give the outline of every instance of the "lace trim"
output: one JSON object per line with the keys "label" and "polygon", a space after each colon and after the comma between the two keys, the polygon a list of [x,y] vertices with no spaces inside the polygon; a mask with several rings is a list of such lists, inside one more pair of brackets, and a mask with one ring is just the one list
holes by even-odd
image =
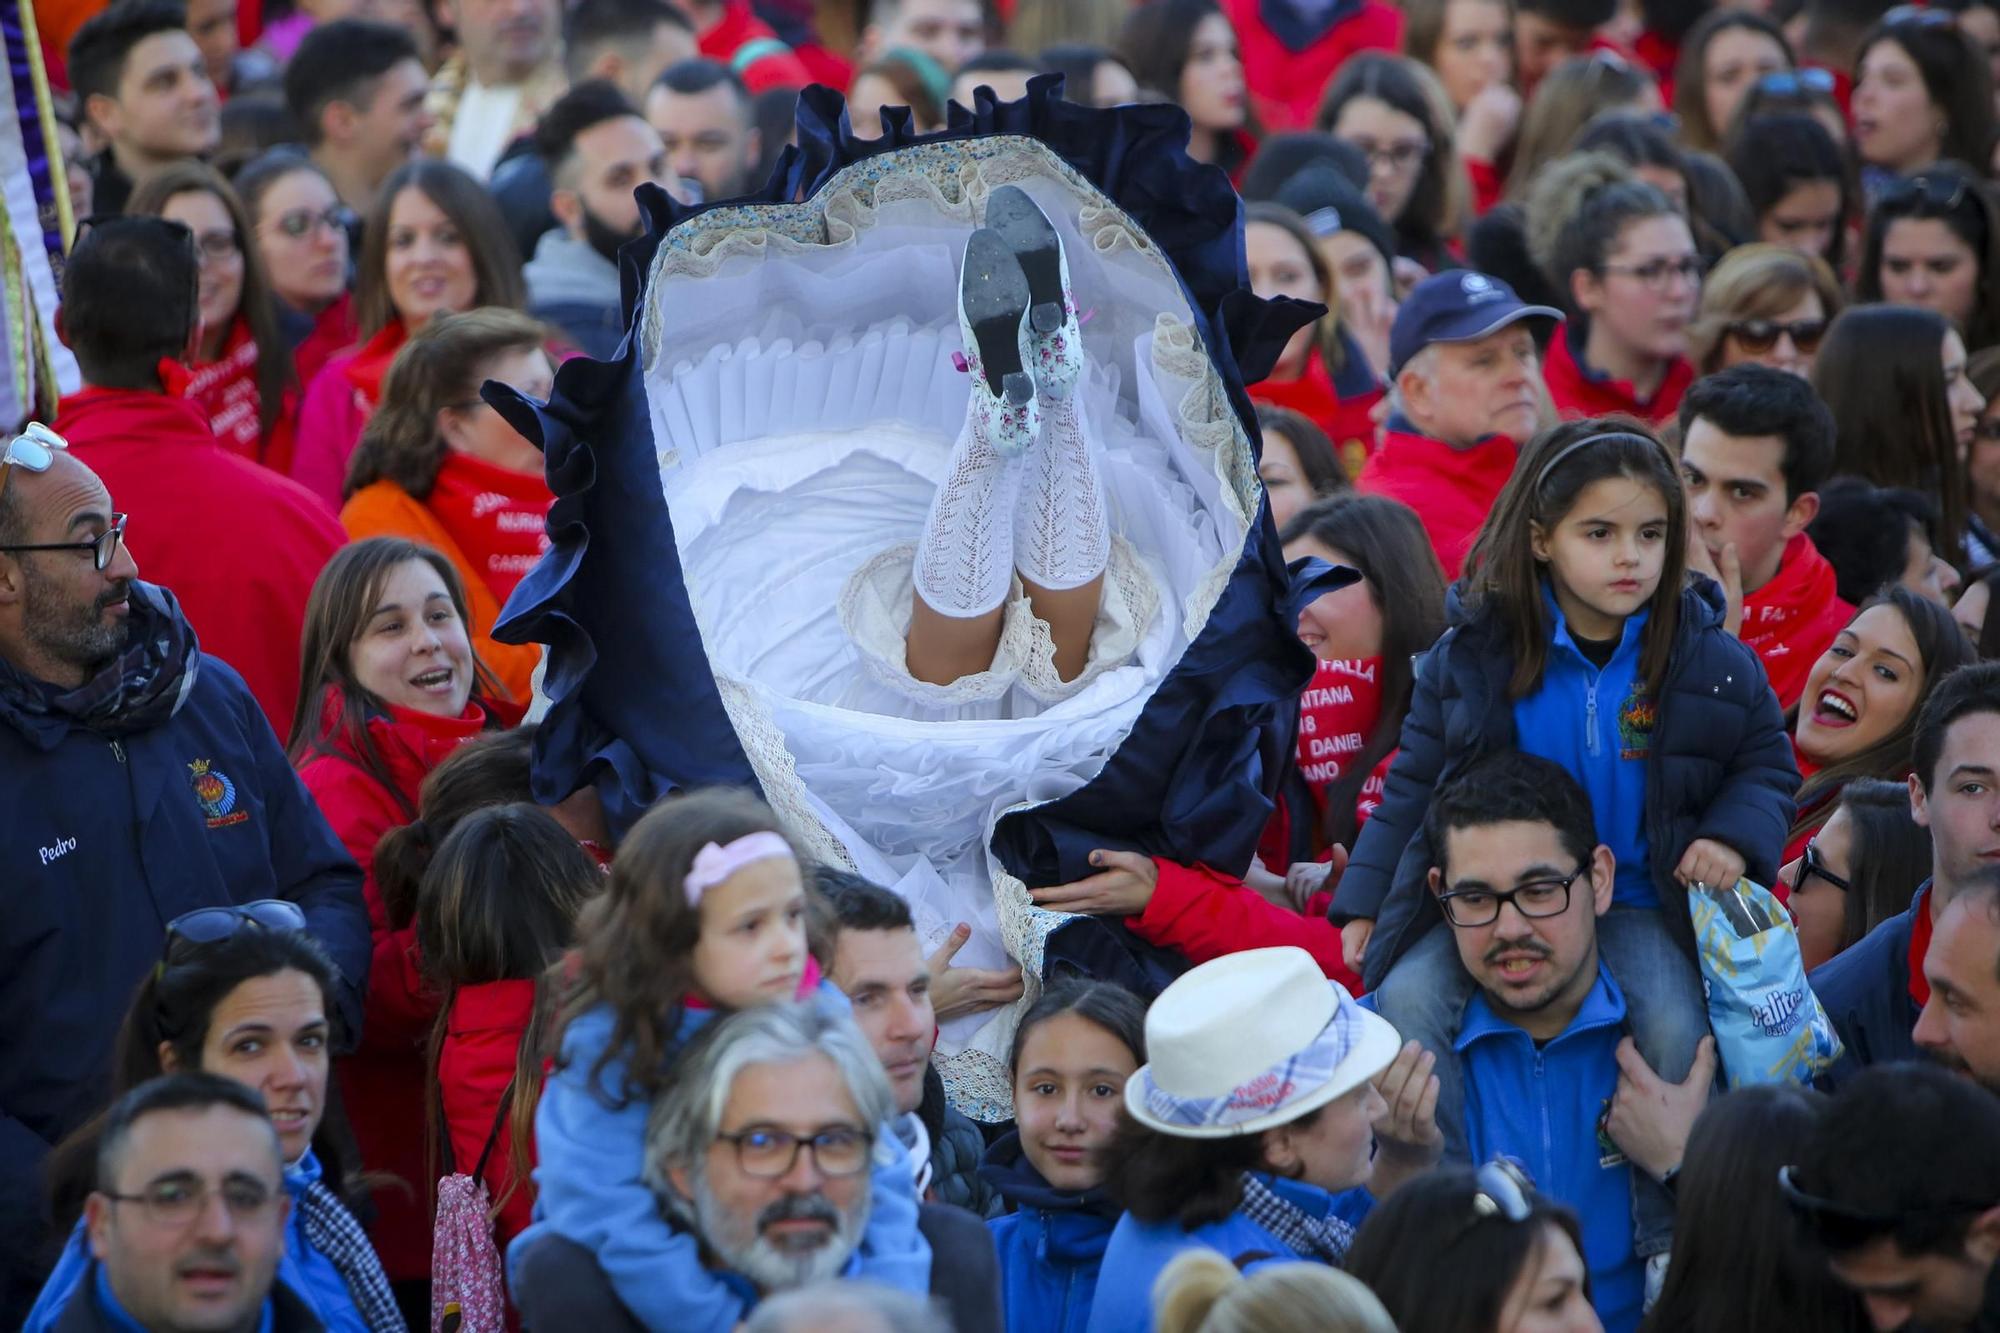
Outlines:
{"label": "lace trim", "polygon": [[1049,624],[1033,614],[1025,598],[1021,603],[1020,679],[1024,688],[1040,702],[1051,705],[1078,694],[1103,673],[1130,661],[1159,608],[1160,595],[1156,585],[1125,538],[1113,535],[1100,607],[1084,669],[1074,680],[1062,681],[1054,665],[1055,648]]}
{"label": "lace trim", "polygon": [[1018,677],[1017,656],[1010,653],[1006,626],[1019,618],[1017,609],[1028,605],[1018,579],[1011,581],[1002,638],[989,669],[943,685],[918,680],[907,670],[906,649],[912,614],[914,544],[906,543],[880,552],[857,569],[844,583],[838,609],[842,626],[859,651],[864,668],[879,682],[924,706],[946,708],[1002,698]]}

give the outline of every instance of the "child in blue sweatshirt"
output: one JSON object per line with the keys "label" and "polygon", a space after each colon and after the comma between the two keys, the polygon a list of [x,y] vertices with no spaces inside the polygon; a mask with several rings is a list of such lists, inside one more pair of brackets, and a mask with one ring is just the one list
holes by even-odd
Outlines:
{"label": "child in blue sweatshirt", "polygon": [[[1614,906],[1598,923],[1599,948],[1626,999],[1629,1025],[1640,1054],[1669,1082],[1686,1078],[1708,1024],[1685,891],[1690,883],[1733,884],[1742,874],[1770,884],[1791,821],[1798,778],[1780,710],[1758,658],[1724,627],[1718,588],[1706,580],[1685,587],[1686,507],[1677,464],[1664,445],[1636,423],[1598,418],[1558,426],[1530,442],[1482,531],[1460,589],[1467,610],[1424,659],[1383,802],[1362,832],[1333,902],[1350,953],[1360,953],[1379,1013],[1440,1057],[1438,1119],[1451,1155],[1466,1155],[1463,1090],[1451,1041],[1473,989],[1437,906],[1421,824],[1433,790],[1482,754],[1513,747],[1563,765],[1591,795],[1598,838],[1616,857]],[[1641,1179],[1635,1187],[1636,1242],[1641,1256],[1661,1253],[1671,1240],[1671,1205],[1663,1190]]]}
{"label": "child in blue sweatshirt", "polygon": [[[714,789],[667,800],[642,817],[621,845],[605,893],[583,915],[560,1051],[536,1111],[537,1219],[508,1250],[518,1257],[546,1230],[590,1250],[628,1311],[654,1333],[730,1333],[755,1303],[746,1287],[704,1267],[697,1239],[668,1221],[643,1176],[647,1119],[656,1094],[671,1080],[677,1054],[715,1012],[790,1001],[846,1006],[838,992],[819,980],[806,946],[806,894],[798,860],[769,808],[748,794]],[[929,1292],[930,1250],[918,1230],[913,1173],[894,1134],[884,1126],[871,1179],[872,1208],[858,1253],[855,1273],[923,1296]]]}

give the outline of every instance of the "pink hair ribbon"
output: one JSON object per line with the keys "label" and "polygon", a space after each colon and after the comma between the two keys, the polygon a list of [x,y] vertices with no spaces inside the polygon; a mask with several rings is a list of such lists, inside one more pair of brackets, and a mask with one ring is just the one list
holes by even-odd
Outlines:
{"label": "pink hair ribbon", "polygon": [[698,851],[684,880],[684,889],[690,906],[698,906],[705,893],[745,866],[766,859],[796,859],[789,843],[779,834],[766,830],[745,835],[725,844],[707,843]]}

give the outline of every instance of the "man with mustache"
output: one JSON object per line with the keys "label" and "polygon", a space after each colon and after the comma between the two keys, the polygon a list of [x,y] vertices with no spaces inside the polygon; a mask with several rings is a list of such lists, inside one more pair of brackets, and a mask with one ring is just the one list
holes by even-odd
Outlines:
{"label": "man with mustache", "polygon": [[[116,1036],[133,986],[159,962],[164,922],[195,908],[283,897],[297,902],[340,968],[343,1016],[358,1025],[372,949],[360,875],[304,789],[243,676],[213,651],[234,630],[269,633],[280,618],[266,564],[283,560],[282,541],[259,542],[261,526],[285,521],[281,502],[258,509],[257,488],[235,474],[261,470],[217,446],[202,414],[156,390],[102,390],[158,402],[158,435],[106,438],[92,452],[133,481],[117,495],[46,426],[0,438],[0,802],[14,844],[4,860],[8,910],[0,919],[0,1324],[15,1328],[41,1282],[42,1165],[51,1148],[103,1106]],[[108,222],[77,246],[69,292],[104,284],[105,230],[179,231],[179,319],[192,309],[193,258],[187,230],[155,218]],[[174,592],[141,579],[136,557],[156,554],[162,566],[194,572],[207,560],[207,606],[217,630],[199,641]],[[114,265],[129,302],[121,318],[142,339],[158,310],[143,299],[159,269],[140,261]],[[75,340],[88,375],[103,370],[100,342]],[[295,690],[299,600],[289,605]],[[182,522],[199,505],[202,523]]]}
{"label": "man with mustache", "polygon": [[[891,1084],[867,1039],[848,1016],[815,1002],[746,1009],[718,1019],[680,1056],[673,1083],[651,1109],[645,1172],[665,1214],[698,1241],[706,1265],[742,1294],[748,1311],[766,1297],[858,1272],[858,1248],[869,1219],[877,1145],[896,1114]],[[611,1333],[640,1327],[616,1296],[592,1252],[552,1232],[523,1236],[508,1252],[511,1290],[525,1326]],[[999,1333],[1001,1326],[996,1255],[988,1231],[958,1210],[926,1207],[919,1224],[932,1248],[931,1291],[950,1309],[957,1333]],[[939,1212],[963,1218],[968,1225],[937,1226]]]}
{"label": "man with mustache", "polygon": [[[1983,918],[1976,902],[1961,914],[1950,911],[1963,892],[2000,868],[2000,662],[1979,662],[1960,668],[1937,684],[1921,709],[1912,738],[1912,772],[1908,780],[1913,818],[1931,831],[1933,874],[1918,890],[1908,910],[1881,923],[1863,939],[1814,970],[1809,979],[1842,1040],[1846,1055],[1824,1081],[1837,1087],[1865,1066],[1919,1057],[1924,1051],[1971,1060],[1960,1042],[1973,1040],[1948,1033],[1927,975],[1938,932],[1949,935],[1939,965],[1955,986],[1974,987],[1974,978],[1960,976],[1979,949]],[[2000,1082],[2000,1057],[1982,1056],[1974,1071],[1989,1082]],[[1982,1026],[1990,1040],[2000,1017],[1988,1016]],[[2000,966],[2000,958],[1988,956],[1988,972]]]}
{"label": "man with mustache", "polygon": [[1597,919],[1611,907],[1615,866],[1611,850],[1597,841],[1589,797],[1562,766],[1524,753],[1503,750],[1476,761],[1436,794],[1426,820],[1432,893],[1477,990],[1460,1015],[1450,1049],[1431,1054],[1458,1062],[1463,1086],[1462,1135],[1446,1131],[1447,1152],[1464,1151],[1475,1164],[1503,1154],[1522,1160],[1541,1191],[1578,1213],[1596,1310],[1608,1331],[1632,1330],[1639,1321],[1650,1259],[1635,1248],[1634,1171],[1664,1180],[1674,1175],[1694,1119],[1706,1102],[1715,1069],[1713,1042],[1705,1039],[1686,1083],[1666,1084],[1639,1057],[1629,1036],[1624,996],[1599,950]]}
{"label": "man with mustache", "polygon": [[58,1333],[110,1333],[137,1328],[145,1333],[251,1333],[302,1333],[322,1327],[307,1305],[275,1278],[290,1200],[283,1189],[279,1145],[262,1100],[246,1086],[211,1074],[186,1073],[151,1080],[126,1095],[109,1111],[99,1152],[97,1189],[86,1199],[85,1216],[93,1259],[91,1271],[54,1326]]}

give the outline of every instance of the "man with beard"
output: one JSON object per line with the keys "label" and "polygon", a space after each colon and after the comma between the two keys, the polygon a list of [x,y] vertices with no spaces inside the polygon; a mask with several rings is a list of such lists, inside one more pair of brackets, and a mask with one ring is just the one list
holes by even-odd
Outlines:
{"label": "man with beard", "polygon": [[[0,804],[13,840],[0,875],[9,905],[0,920],[0,1323],[16,1328],[38,1288],[46,1223],[40,1177],[49,1150],[105,1104],[117,1031],[134,986],[160,961],[165,922],[199,908],[280,898],[296,901],[341,971],[339,1000],[346,1032],[357,1032],[372,950],[360,875],[305,791],[243,679],[230,665],[205,653],[171,591],[145,582],[125,539],[127,519],[102,481],[44,427],[34,427],[0,446]],[[253,571],[254,549],[221,556],[243,589],[238,619],[267,618]],[[148,549],[191,550],[207,536],[169,522]],[[176,482],[186,492],[202,492],[210,483],[197,467]],[[168,440],[152,466],[170,469],[177,444]],[[142,324],[149,307],[133,300],[130,315]],[[123,269],[127,283],[142,282],[144,269]],[[254,467],[208,442],[228,462]],[[231,522],[255,518],[247,506]]]}
{"label": "man with beard", "polygon": [[152,217],[121,217],[96,223],[82,234],[66,267],[56,327],[78,361],[86,387],[61,401],[54,428],[132,515],[130,547],[153,581],[172,588],[209,657],[222,659],[241,674],[274,730],[289,733],[300,683],[300,635],[313,580],[347,536],[325,504],[298,484],[220,445],[203,408],[181,395],[202,330],[197,297],[198,265],[191,232],[179,223]]}
{"label": "man with beard", "polygon": [[747,190],[762,150],[761,135],[756,125],[752,94],[740,76],[729,66],[704,58],[681,62],[666,69],[646,94],[643,111],[667,148],[669,165],[675,175],[698,182],[704,199],[712,201],[736,197]]}
{"label": "man with beard", "polygon": [[642,225],[634,192],[641,183],[665,181],[666,155],[658,135],[610,81],[595,80],[579,84],[555,103],[538,128],[535,145],[554,185],[549,204],[559,226],[544,233],[524,271],[531,314],[557,327],[586,354],[610,360],[623,336],[624,322],[617,256],[619,247],[639,234]]}
{"label": "man with beard", "polygon": [[1640,1319],[1648,1259],[1636,1247],[1633,1190],[1637,1171],[1663,1181],[1677,1171],[1688,1134],[1708,1095],[1715,1068],[1713,1042],[1706,1039],[1685,1084],[1660,1080],[1633,1048],[1623,992],[1600,953],[1598,920],[1611,906],[1615,867],[1613,853],[1597,841],[1590,799],[1564,767],[1525,753],[1503,750],[1474,763],[1435,796],[1425,825],[1434,860],[1429,884],[1475,988],[1437,1060],[1455,1062],[1462,1086],[1462,1135],[1446,1133],[1447,1151],[1463,1151],[1476,1163],[1504,1154],[1522,1160],[1543,1193],[1577,1211],[1594,1303],[1607,1331],[1632,1330]]}
{"label": "man with beard", "polygon": [[[704,1265],[739,1292],[748,1313],[766,1297],[859,1272],[858,1249],[868,1223],[878,1143],[895,1115],[890,1083],[865,1036],[848,1017],[818,1002],[759,1007],[717,1019],[679,1058],[673,1082],[651,1109],[644,1170],[665,1214],[698,1240]],[[639,1328],[590,1251],[550,1231],[519,1237],[508,1253],[512,1294],[528,1328],[573,1328],[612,1333]],[[958,1333],[1000,1333],[997,1259],[989,1233],[981,1225],[938,1227],[931,1207],[919,1223],[931,1248],[931,1292],[951,1310]]]}
{"label": "man with beard", "polygon": [[[1911,741],[1910,795],[1913,819],[1931,832],[1932,876],[1919,887],[1910,907],[1813,971],[1809,980],[1843,1041],[1845,1056],[1825,1081],[1836,1086],[1864,1066],[1915,1058],[1924,1044],[1937,1051],[1948,1043],[1940,1031],[1942,1014],[1918,1021],[1936,1001],[1927,978],[1927,957],[1948,912],[1960,893],[2000,867],[2000,662],[1979,662],[1960,668],[1936,684],[1920,711]],[[1978,920],[1954,920],[1952,958],[1978,938]]]}
{"label": "man with beard", "polygon": [[247,1086],[212,1074],[183,1073],[150,1080],[123,1097],[108,1114],[99,1148],[97,1188],[86,1201],[85,1218],[92,1256],[90,1271],[53,1326],[57,1333],[113,1333],[118,1330],[170,1333],[199,1329],[227,1333],[302,1333],[322,1327],[307,1304],[276,1278],[290,1202],[283,1185],[279,1143],[261,1097]]}

